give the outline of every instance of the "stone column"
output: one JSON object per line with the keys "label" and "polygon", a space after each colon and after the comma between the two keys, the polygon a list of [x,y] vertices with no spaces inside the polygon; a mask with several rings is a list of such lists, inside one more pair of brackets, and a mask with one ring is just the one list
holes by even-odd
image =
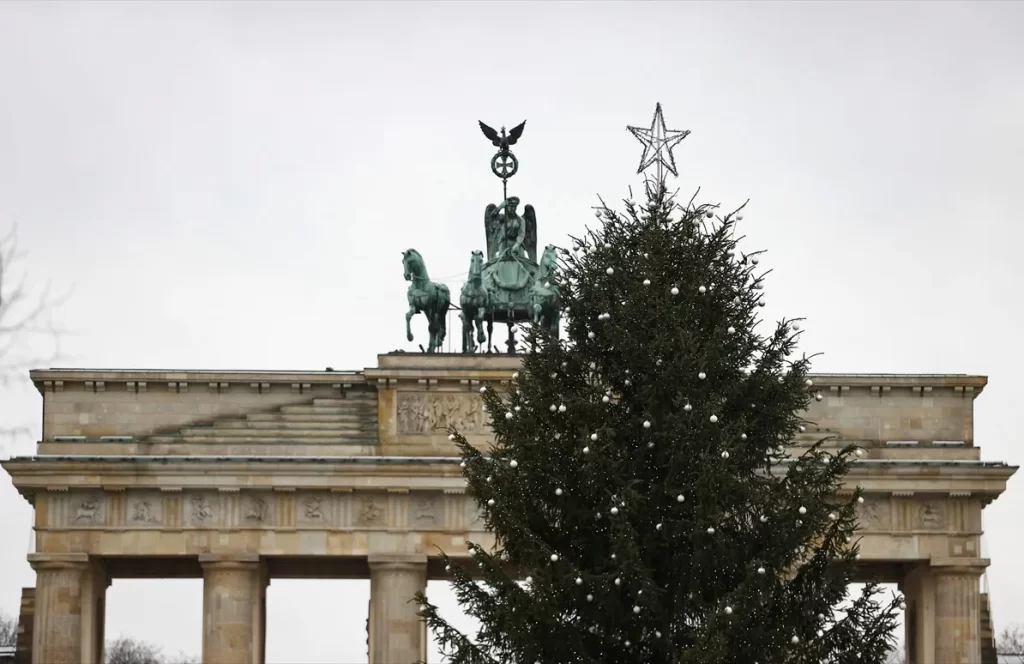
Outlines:
{"label": "stone column", "polygon": [[203,664],[262,664],[264,655],[264,639],[263,619],[267,574],[257,555],[225,556],[202,554],[199,559],[203,572],[204,583],[203,624]]}
{"label": "stone column", "polygon": [[83,553],[69,554],[31,553],[28,560],[36,572],[36,583],[32,654],[33,662],[48,664],[100,664],[102,660],[102,648],[105,592],[108,582],[100,562]]}
{"label": "stone column", "polygon": [[979,579],[989,561],[979,559],[933,560],[914,569],[905,580],[903,586],[907,601],[907,613],[905,617],[906,664],[981,664],[980,617],[980,594]]}
{"label": "stone column", "polygon": [[426,555],[371,555],[369,559],[371,585],[370,594],[369,640],[369,664],[413,664],[427,659],[427,643],[426,624],[418,615],[419,606],[413,600],[415,593],[426,590]]}

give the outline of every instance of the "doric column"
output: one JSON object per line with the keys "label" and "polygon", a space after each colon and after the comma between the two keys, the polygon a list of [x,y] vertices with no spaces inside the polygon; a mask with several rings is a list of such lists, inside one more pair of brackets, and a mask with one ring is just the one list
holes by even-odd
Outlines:
{"label": "doric column", "polygon": [[981,664],[980,617],[980,594],[979,579],[989,561],[980,559],[937,559],[914,568],[904,581],[903,588],[908,603],[905,619],[906,664],[977,664]]}
{"label": "doric column", "polygon": [[419,661],[426,661],[427,639],[426,624],[418,615],[419,606],[413,600],[415,593],[426,590],[426,559],[425,555],[407,556],[383,556],[371,555],[369,559],[371,584],[370,595],[369,638],[369,664],[413,664]]}
{"label": "doric column", "polygon": [[105,592],[108,582],[101,563],[85,554],[57,554],[29,553],[29,561],[36,572],[35,606],[32,654],[33,662],[47,664],[102,664]]}
{"label": "doric column", "polygon": [[262,664],[264,657],[265,590],[267,583],[266,569],[257,556],[223,556],[204,554],[199,558],[203,571],[204,584],[203,623],[203,664]]}

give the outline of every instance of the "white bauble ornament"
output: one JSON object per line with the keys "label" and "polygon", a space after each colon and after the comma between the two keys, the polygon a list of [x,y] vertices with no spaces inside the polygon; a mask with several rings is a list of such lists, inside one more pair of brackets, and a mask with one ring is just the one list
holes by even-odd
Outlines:
{"label": "white bauble ornament", "polygon": [[646,421],[646,419],[643,423],[643,428],[648,429],[652,426],[651,425],[650,421]]}
{"label": "white bauble ornament", "polygon": [[822,401],[823,397],[821,393],[819,392],[820,393],[816,393],[815,396],[816,401]]}
{"label": "white bauble ornament", "polygon": [[687,402],[684,406],[684,411],[688,412],[692,411],[692,406],[688,403]]}
{"label": "white bauble ornament", "polygon": [[731,615],[733,612],[732,608],[730,606],[726,606],[724,610],[724,611],[726,615]]}
{"label": "white bauble ornament", "polygon": [[798,510],[798,512],[802,515],[806,514],[807,511],[805,507],[804,506],[800,506]]}
{"label": "white bauble ornament", "polygon": [[765,568],[761,567],[760,566],[757,570],[757,573],[760,575],[764,575],[766,572]]}
{"label": "white bauble ornament", "polygon": [[610,276],[614,274],[614,268],[610,267],[608,267],[606,271],[606,274]]}
{"label": "white bauble ornament", "polygon": [[487,387],[485,386],[481,386],[479,390],[481,394],[485,393],[487,389]]}
{"label": "white bauble ornament", "polygon": [[736,331],[734,327],[730,326],[729,328],[728,326],[727,332],[730,334],[734,334]]}
{"label": "white bauble ornament", "polygon": [[[633,609],[633,613],[635,614],[639,614],[641,610],[639,606],[634,605]],[[628,641],[626,645],[628,646]]]}
{"label": "white bauble ornament", "polygon": [[856,456],[861,457],[862,457],[864,453],[863,449],[859,448],[857,448],[856,451]]}
{"label": "white bauble ornament", "polygon": [[528,576],[527,578],[526,576],[525,582],[528,584],[532,584],[532,576]]}
{"label": "white bauble ornament", "polygon": [[705,286],[701,286],[697,289],[700,294],[704,294],[707,292],[707,288]]}
{"label": "white bauble ornament", "polygon": [[596,442],[598,439],[598,434],[596,433],[592,433],[590,437],[591,441],[592,441]]}
{"label": "white bauble ornament", "polygon": [[673,286],[670,291],[670,293],[674,296],[679,294],[679,290],[677,287]]}
{"label": "white bauble ornament", "polygon": [[448,437],[449,441],[454,441],[455,439],[455,435],[450,433]]}
{"label": "white bauble ornament", "polygon": [[706,379],[706,373],[704,372],[699,372],[698,374],[698,378],[702,380]]}
{"label": "white bauble ornament", "polygon": [[551,404],[549,407],[549,409],[552,413],[553,412],[557,411],[557,407],[555,404]]}
{"label": "white bauble ornament", "polygon": [[730,455],[728,451],[724,451],[720,454],[723,459],[727,459],[731,456]]}
{"label": "white bauble ornament", "polygon": [[759,519],[761,523],[765,523],[768,521],[768,517],[765,515],[761,515],[759,518]]}
{"label": "white bauble ornament", "polygon": [[813,380],[809,379],[808,378],[805,382],[805,385],[809,387],[813,386]]}
{"label": "white bauble ornament", "polygon": [[798,636],[793,636],[790,643],[797,644],[801,641],[800,640]]}
{"label": "white bauble ornament", "polygon": [[658,531],[662,530],[663,525],[662,523],[658,523],[657,525],[656,523],[656,530]]}
{"label": "white bauble ornament", "polygon": [[837,516],[835,512],[830,512],[829,516],[830,520],[836,520],[837,518]]}
{"label": "white bauble ornament", "polygon": [[649,279],[644,279],[643,281],[643,285],[646,286],[650,286],[651,282]]}
{"label": "white bauble ornament", "polygon": [[753,265],[758,265],[759,263],[759,259],[755,257],[751,261]]}
{"label": "white bauble ornament", "polygon": [[864,498],[861,496],[859,496],[857,500],[858,504],[863,504],[864,502]]}
{"label": "white bauble ornament", "polygon": [[520,412],[521,410],[521,406],[517,406],[519,405],[515,406],[513,410],[516,412]]}
{"label": "white bauble ornament", "polygon": [[743,433],[741,433],[740,438],[745,441],[748,437],[747,438],[747,434]]}
{"label": "white bauble ornament", "polygon": [[495,500],[493,499],[489,499],[487,502],[488,506],[489,506],[493,507],[495,504]]}
{"label": "white bauble ornament", "polygon": [[655,631],[655,637],[657,638],[661,638],[662,635],[660,631]]}
{"label": "white bauble ornament", "polygon": [[610,402],[610,398],[608,395],[604,395],[602,398],[602,402],[606,404]]}
{"label": "white bauble ornament", "polygon": [[594,332],[593,331],[589,331],[587,337],[588,335],[588,339],[594,339],[596,336]]}
{"label": "white bauble ornament", "polygon": [[715,533],[715,529],[713,527],[709,527],[706,532],[710,535],[712,535]]}
{"label": "white bauble ornament", "polygon": [[563,490],[560,488],[556,488],[555,493],[556,496],[560,496],[563,495]]}
{"label": "white bauble ornament", "polygon": [[612,515],[617,515],[619,512],[618,508],[613,506],[610,510],[610,511]]}
{"label": "white bauble ornament", "polygon": [[610,243],[606,243],[603,245],[604,249],[611,249],[611,247]]}
{"label": "white bauble ornament", "polygon": [[683,494],[679,494],[676,499],[678,503],[681,503],[685,501],[685,498]]}
{"label": "white bauble ornament", "polygon": [[567,412],[566,411],[567,409],[565,405],[564,404],[560,404],[558,407],[558,411],[561,413]]}
{"label": "white bauble ornament", "polygon": [[619,578],[615,578],[614,583],[616,586],[620,586],[621,584],[621,579]]}
{"label": "white bauble ornament", "polygon": [[593,601],[593,596],[592,594],[588,594],[586,597],[586,601],[591,602]]}
{"label": "white bauble ornament", "polygon": [[578,586],[583,584],[583,582],[582,578],[578,577],[577,577],[575,581],[576,585],[578,585]]}
{"label": "white bauble ornament", "polygon": [[588,454],[590,450],[588,446],[585,446],[582,451],[584,454]]}
{"label": "white bauble ornament", "polygon": [[519,372],[514,372],[512,375],[512,379],[518,379],[520,375]]}
{"label": "white bauble ornament", "polygon": [[631,385],[631,381],[629,379],[625,379],[627,380],[624,380],[624,385],[628,387],[629,386]]}
{"label": "white bauble ornament", "polygon": [[507,420],[511,420],[513,417],[513,413],[511,412],[506,412],[506,414],[505,416]]}
{"label": "white bauble ornament", "polygon": [[551,562],[557,562],[559,559],[558,555],[556,554],[551,554],[550,558]]}
{"label": "white bauble ornament", "polygon": [[713,423],[717,423],[718,419],[716,415],[711,415],[709,419],[710,422]]}
{"label": "white bauble ornament", "polygon": [[517,468],[518,464],[518,462],[514,459],[509,462],[510,467],[514,469],[515,468]]}

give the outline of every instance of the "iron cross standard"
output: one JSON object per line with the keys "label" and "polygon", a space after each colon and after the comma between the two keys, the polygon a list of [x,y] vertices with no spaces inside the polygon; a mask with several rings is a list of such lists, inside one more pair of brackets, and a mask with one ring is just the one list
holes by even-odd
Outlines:
{"label": "iron cross standard", "polygon": [[663,168],[678,177],[672,149],[689,134],[690,130],[667,130],[662,113],[660,101],[656,106],[650,129],[628,125],[627,129],[645,146],[637,173],[640,174],[653,164],[657,164],[657,178],[660,183],[664,178]]}

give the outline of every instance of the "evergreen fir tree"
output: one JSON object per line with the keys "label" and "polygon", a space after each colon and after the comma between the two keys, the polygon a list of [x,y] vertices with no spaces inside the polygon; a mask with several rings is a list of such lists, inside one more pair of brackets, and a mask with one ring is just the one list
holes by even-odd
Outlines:
{"label": "evergreen fir tree", "polygon": [[809,358],[793,359],[799,324],[782,320],[767,337],[758,333],[763,279],[756,256],[738,253],[734,213],[718,215],[712,206],[676,203],[662,182],[649,184],[644,205],[626,201],[624,216],[604,208],[599,226],[563,253],[559,283],[569,339],[558,341],[537,331],[507,394],[487,385],[480,392],[492,421],[493,445],[483,454],[456,431],[450,436],[460,449],[469,493],[479,504],[497,544],[493,552],[473,545],[471,562],[446,561],[460,605],[482,625],[473,637],[453,629],[421,594],[421,613],[454,664],[661,664],[882,664],[891,648],[899,599],[884,600],[874,583],[854,598],[848,590],[857,574],[856,508],[861,490],[842,498],[836,495],[859,450],[824,444],[795,446],[810,401],[818,396],[809,375]]}

